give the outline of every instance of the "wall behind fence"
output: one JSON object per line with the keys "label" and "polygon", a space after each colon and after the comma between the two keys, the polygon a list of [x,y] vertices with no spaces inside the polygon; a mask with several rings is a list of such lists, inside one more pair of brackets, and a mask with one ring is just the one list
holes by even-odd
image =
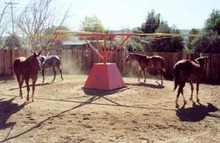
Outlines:
{"label": "wall behind fence", "polygon": [[[92,67],[93,63],[103,62],[102,61],[93,50],[88,50],[64,49],[52,49],[50,50],[42,50],[42,54],[46,55],[48,54],[52,55],[55,54],[61,56],[62,62],[63,73],[68,74],[77,74],[81,73],[88,74]],[[209,81],[216,82],[220,82],[220,54],[193,54],[175,53],[159,52],[161,53],[155,52],[148,52],[143,54],[150,55],[159,55],[163,57],[165,61],[166,74],[166,78],[172,78],[173,74],[173,66],[178,60],[183,59],[195,59],[201,55],[205,55],[209,57],[209,61],[207,67],[206,73],[204,75],[204,80]],[[13,75],[13,61],[19,56],[23,56],[27,57],[31,53],[25,50],[0,50],[0,76],[9,75]],[[125,60],[129,53],[130,52],[124,51],[119,51],[108,61],[111,62],[116,63],[120,71],[123,76],[137,76],[140,69],[137,62],[126,62]]]}

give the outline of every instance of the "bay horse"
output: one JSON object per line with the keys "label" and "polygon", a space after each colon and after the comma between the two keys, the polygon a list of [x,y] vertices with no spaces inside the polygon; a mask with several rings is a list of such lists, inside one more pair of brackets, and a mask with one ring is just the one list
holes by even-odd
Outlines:
{"label": "bay horse", "polygon": [[48,68],[52,67],[54,75],[53,81],[55,80],[56,76],[56,72],[55,67],[59,70],[61,77],[62,81],[63,79],[61,65],[61,57],[57,55],[50,55],[44,56],[42,55],[39,57],[42,65],[42,70],[43,82],[43,84],[45,80],[44,73],[46,68]]}
{"label": "bay horse", "polygon": [[18,57],[13,63],[14,74],[16,75],[16,78],[19,85],[20,94],[19,94],[21,98],[23,98],[22,93],[22,87],[24,80],[26,85],[27,91],[27,95],[26,100],[29,101],[29,93],[30,89],[29,84],[29,80],[32,79],[32,103],[34,100],[34,98],[35,84],[37,80],[38,76],[38,71],[42,69],[41,64],[38,58],[36,58],[40,56],[41,52],[37,53],[38,52],[34,52],[33,54],[26,58],[27,57]]}
{"label": "bay horse", "polygon": [[185,85],[186,82],[189,82],[191,87],[191,93],[190,100],[194,101],[193,100],[193,89],[194,91],[193,82],[197,83],[196,84],[196,99],[199,104],[198,91],[199,93],[199,83],[201,82],[203,75],[204,72],[206,68],[206,65],[208,61],[208,57],[207,56],[203,56],[198,58],[197,58],[193,61],[188,60],[184,59],[177,62],[174,66],[174,91],[179,86],[177,93],[176,99],[175,104],[176,102],[176,108],[179,108],[178,101],[178,100],[180,93],[182,94],[184,103],[183,106],[184,107],[186,103],[186,100],[183,93],[183,89]]}
{"label": "bay horse", "polygon": [[[164,59],[160,56],[156,55],[152,56],[148,56],[136,53],[130,53],[126,59],[126,61],[132,60],[136,60],[139,64],[139,65],[141,68],[140,72],[139,70],[138,80],[140,83],[140,76],[142,71],[144,75],[144,82],[146,82],[146,76],[145,71],[146,69],[150,69],[152,68],[157,71],[158,74],[160,75],[161,83],[160,85],[163,85],[163,74],[164,76],[166,69],[165,71],[164,64]],[[159,85],[158,81],[157,82]]]}

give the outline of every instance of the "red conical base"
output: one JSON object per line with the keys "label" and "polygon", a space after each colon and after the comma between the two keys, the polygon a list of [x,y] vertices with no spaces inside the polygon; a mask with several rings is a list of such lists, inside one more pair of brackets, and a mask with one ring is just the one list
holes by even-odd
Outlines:
{"label": "red conical base", "polygon": [[84,88],[97,89],[107,90],[111,90],[125,87],[125,84],[118,69],[116,64],[114,63],[105,63],[107,64],[101,63],[95,63],[93,66],[91,71],[84,86]]}

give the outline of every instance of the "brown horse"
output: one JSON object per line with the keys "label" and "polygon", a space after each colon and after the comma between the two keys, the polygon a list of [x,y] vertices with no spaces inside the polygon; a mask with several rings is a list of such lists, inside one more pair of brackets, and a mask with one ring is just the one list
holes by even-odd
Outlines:
{"label": "brown horse", "polygon": [[35,84],[37,80],[38,75],[38,71],[41,70],[42,67],[41,66],[39,58],[38,58],[41,52],[37,53],[35,53],[30,56],[27,58],[23,57],[19,57],[15,60],[13,64],[14,70],[15,75],[19,85],[20,93],[20,97],[23,98],[22,93],[22,85],[24,80],[27,88],[27,96],[26,100],[29,101],[29,93],[30,89],[29,84],[29,80],[32,79],[32,103],[34,100],[34,96]]}
{"label": "brown horse", "polygon": [[[142,71],[144,75],[144,82],[146,82],[146,77],[145,70],[148,69],[152,68],[155,69],[160,76],[161,81],[161,85],[163,85],[163,76],[165,72],[164,63],[164,59],[160,56],[157,55],[153,56],[148,56],[140,54],[134,53],[130,53],[126,59],[126,61],[132,60],[136,60],[139,64],[139,65],[141,68],[140,72],[139,70],[138,80],[140,83],[140,76]],[[157,82],[159,85],[158,81]]]}
{"label": "brown horse", "polygon": [[196,84],[196,94],[197,102],[199,103],[198,93],[199,89],[199,83],[201,82],[203,75],[204,71],[206,68],[206,64],[208,60],[208,56],[200,57],[194,60],[195,61],[185,60],[186,59],[178,61],[174,66],[174,90],[179,86],[176,98],[176,108],[179,108],[178,101],[178,99],[181,92],[184,102],[183,108],[185,106],[186,102],[183,92],[183,89],[187,81],[190,83],[191,87],[191,93],[190,100],[193,100],[193,89],[194,91],[193,82],[197,83]]}

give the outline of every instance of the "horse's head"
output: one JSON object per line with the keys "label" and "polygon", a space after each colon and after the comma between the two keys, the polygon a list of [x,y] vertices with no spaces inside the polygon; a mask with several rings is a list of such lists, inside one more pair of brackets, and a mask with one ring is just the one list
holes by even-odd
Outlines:
{"label": "horse's head", "polygon": [[133,53],[131,53],[127,56],[126,61],[126,62],[133,59]]}
{"label": "horse's head", "polygon": [[42,55],[41,55],[37,58],[39,59],[42,66],[43,66],[44,62],[45,64],[46,56]]}
{"label": "horse's head", "polygon": [[200,68],[201,66],[204,70],[206,67],[207,62],[208,64],[208,56],[203,56],[201,57],[195,59],[195,60],[198,64],[199,62]]}
{"label": "horse's head", "polygon": [[39,53],[35,52],[34,51],[33,58],[36,59],[38,67],[38,70],[41,71],[42,69],[42,64],[40,59],[41,51]]}

